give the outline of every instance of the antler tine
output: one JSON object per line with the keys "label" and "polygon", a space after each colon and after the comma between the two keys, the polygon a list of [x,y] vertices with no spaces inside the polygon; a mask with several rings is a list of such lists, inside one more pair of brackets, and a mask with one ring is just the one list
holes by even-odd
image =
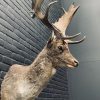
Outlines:
{"label": "antler tine", "polygon": [[77,41],[67,40],[68,44],[77,44],[83,42],[85,40],[86,36],[83,37],[83,38]]}
{"label": "antler tine", "polygon": [[78,10],[79,6],[75,6],[74,3],[72,4],[71,5],[68,10],[69,11],[65,11],[65,10],[66,9],[62,8],[64,12],[64,15],[60,18],[59,18],[58,22],[53,23],[54,26],[59,29],[64,36],[65,36],[65,32],[68,26],[72,19],[72,18],[76,12]]}
{"label": "antler tine", "polygon": [[64,38],[68,39],[71,39],[76,37],[80,35],[81,35],[81,33],[77,33],[77,34],[71,36],[67,36]]}

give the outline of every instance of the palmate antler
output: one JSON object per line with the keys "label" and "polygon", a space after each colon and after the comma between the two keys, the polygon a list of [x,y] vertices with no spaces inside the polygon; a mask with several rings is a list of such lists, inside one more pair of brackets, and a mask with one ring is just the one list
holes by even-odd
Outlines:
{"label": "palmate antler", "polygon": [[68,8],[68,12],[67,10],[66,12],[64,8],[62,8],[64,12],[64,13],[58,21],[54,23],[50,23],[48,20],[48,12],[51,5],[57,2],[58,1],[54,1],[49,4],[47,10],[46,9],[46,13],[44,16],[43,13],[40,11],[41,5],[44,0],[35,0],[35,3],[31,4],[33,5],[32,8],[34,13],[34,17],[35,16],[41,20],[47,27],[53,30],[56,36],[65,40],[66,41],[68,42],[66,43],[75,44],[79,43],[83,41],[84,41],[85,37],[85,36],[81,39],[77,41],[74,41],[70,40],[80,35],[80,33],[77,34],[72,36],[66,36],[65,33],[68,26],[77,10],[78,10],[79,6],[75,6],[75,4],[74,3],[70,5],[69,10]]}
{"label": "palmate antler", "polygon": [[72,44],[76,44],[81,42],[84,41],[85,37],[85,36],[81,39],[77,41],[73,41],[69,39],[72,39],[80,35],[82,33],[75,34],[77,35],[70,36],[66,36],[65,34],[66,30],[72,19],[77,10],[78,10],[79,6],[75,6],[74,4],[75,3],[71,4],[68,10],[69,11],[65,11],[65,10],[66,9],[62,8],[64,12],[63,16],[60,17],[62,18],[59,18],[58,22],[53,23],[53,26],[60,30],[60,32],[63,36],[64,41],[65,40],[67,40],[68,43]]}

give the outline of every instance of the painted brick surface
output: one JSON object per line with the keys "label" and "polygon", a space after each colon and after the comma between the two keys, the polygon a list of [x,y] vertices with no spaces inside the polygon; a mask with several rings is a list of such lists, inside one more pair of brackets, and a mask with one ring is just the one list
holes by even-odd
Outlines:
{"label": "painted brick surface", "polygon": [[[23,64],[27,65],[31,63],[33,63],[32,62],[40,51],[42,50],[46,43],[50,35],[51,31],[37,19],[38,18],[33,19],[30,17],[31,5],[32,0],[0,0],[0,85],[6,73],[9,69],[12,64]],[[60,68],[62,69],[58,69],[57,73],[50,81],[47,86],[39,96],[37,99],[38,100],[68,100],[68,90],[67,76],[66,69]],[[50,22],[54,22],[55,20],[61,16],[62,12],[60,8],[61,4],[60,0],[58,1],[60,2],[56,4],[50,9],[49,18]],[[43,12],[44,14],[48,3],[54,0],[44,0],[43,6],[41,8]]]}

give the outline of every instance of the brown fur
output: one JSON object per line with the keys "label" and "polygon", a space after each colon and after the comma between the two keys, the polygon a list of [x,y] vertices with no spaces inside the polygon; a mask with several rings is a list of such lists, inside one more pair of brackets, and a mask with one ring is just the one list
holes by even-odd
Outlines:
{"label": "brown fur", "polygon": [[[70,53],[68,47],[67,43],[66,43],[62,40],[57,39],[53,39],[50,43],[50,40],[47,45],[44,48],[41,53],[40,53],[32,64],[28,66],[18,65],[16,64],[11,66],[10,69],[6,75],[3,82],[1,86],[1,100],[34,100],[46,86],[48,82],[56,72],[56,68],[59,66],[67,66],[67,64],[69,64],[74,67],[75,65],[74,60],[76,60]],[[63,50],[64,51],[59,50],[58,46],[62,46]],[[48,48],[50,44],[51,46],[52,47]]]}
{"label": "brown fur", "polygon": [[1,100],[35,100],[35,99],[46,86],[49,81],[53,76],[56,72],[56,68],[59,67],[70,67],[72,68],[77,66],[78,65],[78,61],[73,57],[69,50],[68,46],[69,42],[71,44],[75,43],[76,44],[82,42],[85,38],[82,39],[78,41],[74,41],[70,40],[70,39],[74,38],[80,34],[77,34],[73,36],[67,36],[65,35],[65,31],[73,16],[79,7],[80,6],[76,6],[73,4],[70,6],[68,12],[64,11],[65,12],[63,16],[56,22],[54,24],[50,24],[47,18],[48,18],[48,11],[50,7],[54,2],[51,3],[48,8],[45,15],[44,16],[40,10],[41,4],[43,0],[34,0],[36,1],[34,5],[33,6],[35,16],[39,19],[49,28],[53,31],[53,35],[52,36],[49,40],[47,44],[31,65],[27,66],[19,65],[12,65],[9,70],[4,79],[1,86]]}

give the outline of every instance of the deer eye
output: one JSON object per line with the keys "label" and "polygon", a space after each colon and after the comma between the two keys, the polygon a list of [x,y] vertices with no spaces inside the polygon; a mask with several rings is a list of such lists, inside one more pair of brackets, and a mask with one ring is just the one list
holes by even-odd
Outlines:
{"label": "deer eye", "polygon": [[58,46],[58,49],[63,52],[63,47],[62,46]]}

